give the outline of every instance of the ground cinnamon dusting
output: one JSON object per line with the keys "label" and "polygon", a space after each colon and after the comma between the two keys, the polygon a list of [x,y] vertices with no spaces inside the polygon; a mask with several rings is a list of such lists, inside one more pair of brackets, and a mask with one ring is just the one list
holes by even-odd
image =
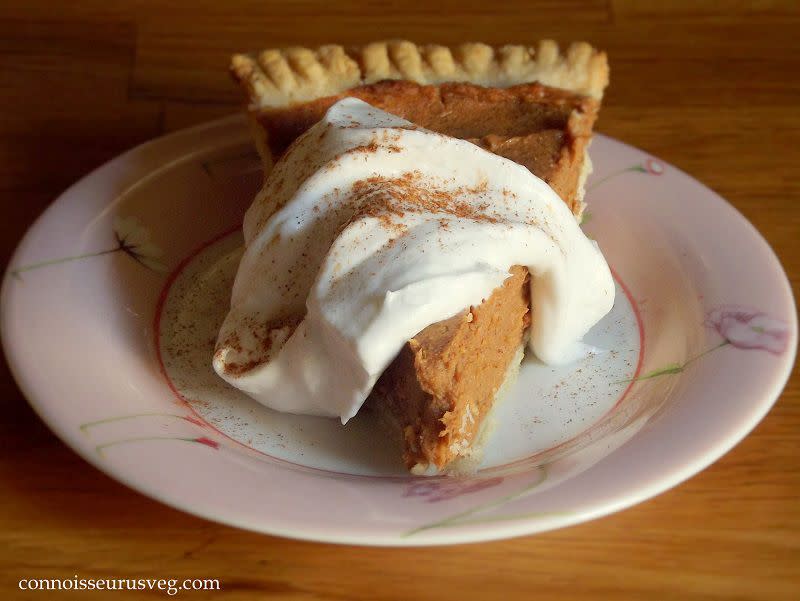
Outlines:
{"label": "ground cinnamon dusting", "polygon": [[364,154],[375,153],[379,148],[378,143],[374,140],[368,144],[355,147],[347,152],[355,154],[358,153],[366,153]]}
{"label": "ground cinnamon dusting", "polygon": [[[396,177],[373,176],[355,182],[352,187],[353,195],[366,199],[359,209],[356,217],[372,217],[381,221],[384,226],[396,229],[405,229],[396,219],[402,218],[408,212],[442,214],[480,222],[497,223],[501,220],[488,213],[489,203],[481,203],[476,206],[460,199],[467,195],[478,196],[488,190],[488,184],[485,180],[476,186],[464,186],[453,189],[445,189],[436,187],[418,171],[411,171]],[[445,218],[439,220],[440,226],[449,227]]]}
{"label": "ground cinnamon dusting", "polygon": [[[304,318],[300,316],[288,316],[271,320],[265,323],[253,322],[244,324],[252,337],[259,342],[255,353],[251,353],[247,360],[238,362],[226,362],[225,371],[232,375],[240,375],[249,371],[267,360],[275,340],[273,333],[277,330],[285,329],[289,330],[285,337],[287,338],[292,335]],[[232,332],[217,348],[228,348],[237,353],[244,352],[238,332]]]}

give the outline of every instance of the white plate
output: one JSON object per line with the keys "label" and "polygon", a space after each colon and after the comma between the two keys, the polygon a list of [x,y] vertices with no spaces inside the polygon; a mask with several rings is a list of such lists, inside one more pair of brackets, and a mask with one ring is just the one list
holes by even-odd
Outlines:
{"label": "white plate", "polygon": [[548,530],[607,514],[653,496],[706,467],[743,438],[768,411],[785,383],[794,360],[797,341],[796,313],[788,282],[774,254],[757,232],[719,196],[678,170],[624,144],[599,135],[591,148],[596,171],[589,183],[587,233],[598,240],[618,279],[615,310],[589,334],[591,342],[610,351],[557,371],[526,358],[518,383],[496,411],[497,425],[480,472],[471,478],[414,478],[401,472],[398,451],[364,415],[342,428],[336,420],[280,415],[256,404],[217,380],[210,368],[210,351],[216,326],[224,311],[240,240],[237,228],[260,180],[259,168],[243,119],[236,116],[150,142],[111,161],[66,191],[31,228],[11,261],[1,293],[4,348],[17,381],[40,416],[69,445],[93,465],[144,494],[200,516],[252,530],[314,540],[385,545],[439,544],[493,539]]}

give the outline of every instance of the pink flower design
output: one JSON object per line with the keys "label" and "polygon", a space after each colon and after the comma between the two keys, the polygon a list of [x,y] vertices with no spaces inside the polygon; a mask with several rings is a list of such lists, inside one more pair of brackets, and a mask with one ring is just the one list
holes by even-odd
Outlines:
{"label": "pink flower design", "polygon": [[211,448],[215,449],[219,449],[219,443],[213,440],[206,437],[199,437],[201,438],[190,439],[194,442],[205,445]]}
{"label": "pink flower design", "polygon": [[664,172],[664,168],[662,164],[651,158],[645,160],[643,167],[645,171],[652,175],[662,175]]}
{"label": "pink flower design", "polygon": [[740,349],[761,349],[777,355],[783,353],[786,349],[789,337],[789,331],[786,324],[754,309],[732,305],[717,308],[709,312],[705,323],[707,327],[713,328],[729,343],[733,346]]}
{"label": "pink flower design", "polygon": [[462,495],[477,492],[498,485],[503,481],[503,476],[484,479],[467,479],[445,478],[430,480],[426,479],[412,482],[404,492],[403,497],[423,497],[429,503],[433,503],[452,499]]}

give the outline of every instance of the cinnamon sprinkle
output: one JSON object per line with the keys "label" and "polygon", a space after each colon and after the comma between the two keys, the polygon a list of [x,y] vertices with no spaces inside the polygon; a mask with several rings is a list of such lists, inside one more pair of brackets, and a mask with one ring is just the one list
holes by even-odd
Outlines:
{"label": "cinnamon sprinkle", "polygon": [[[277,318],[264,323],[257,323],[248,319],[244,324],[250,334],[258,343],[255,353],[250,353],[246,360],[238,362],[227,362],[224,367],[227,374],[237,376],[247,372],[268,360],[275,340],[275,331],[280,330],[287,330],[285,338],[291,337],[303,319],[303,316],[287,316],[281,318]],[[226,347],[241,355],[244,351],[239,334],[234,331],[219,345],[217,352]]]}
{"label": "cinnamon sprinkle", "polygon": [[436,187],[418,171],[411,171],[396,177],[373,176],[355,182],[352,187],[353,195],[367,199],[359,210],[357,216],[375,217],[388,225],[396,226],[392,218],[401,218],[408,212],[417,213],[424,212],[450,215],[459,218],[488,223],[497,223],[501,220],[487,212],[489,203],[481,203],[476,206],[459,198],[469,195],[477,196],[488,191],[488,184],[485,180],[476,186],[465,186],[448,190]]}

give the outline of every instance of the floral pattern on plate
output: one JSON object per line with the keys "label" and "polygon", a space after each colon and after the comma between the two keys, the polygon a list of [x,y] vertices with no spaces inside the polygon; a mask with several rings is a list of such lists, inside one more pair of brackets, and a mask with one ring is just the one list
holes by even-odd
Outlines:
{"label": "floral pattern on plate", "polygon": [[764,313],[755,309],[741,306],[724,305],[708,312],[705,325],[714,330],[723,338],[722,342],[681,363],[672,363],[627,381],[636,382],[666,375],[673,375],[681,373],[691,364],[717,350],[727,346],[742,350],[763,350],[778,356],[787,350],[790,332],[786,323],[770,317]]}
{"label": "floral pattern on plate", "polygon": [[165,272],[167,268],[160,260],[164,252],[150,240],[151,236],[149,230],[142,225],[136,217],[122,217],[116,216],[113,222],[113,233],[116,240],[116,246],[103,250],[36,262],[12,269],[9,273],[18,279],[23,273],[46,267],[84,259],[119,253],[123,253],[144,267],[156,272]]}

